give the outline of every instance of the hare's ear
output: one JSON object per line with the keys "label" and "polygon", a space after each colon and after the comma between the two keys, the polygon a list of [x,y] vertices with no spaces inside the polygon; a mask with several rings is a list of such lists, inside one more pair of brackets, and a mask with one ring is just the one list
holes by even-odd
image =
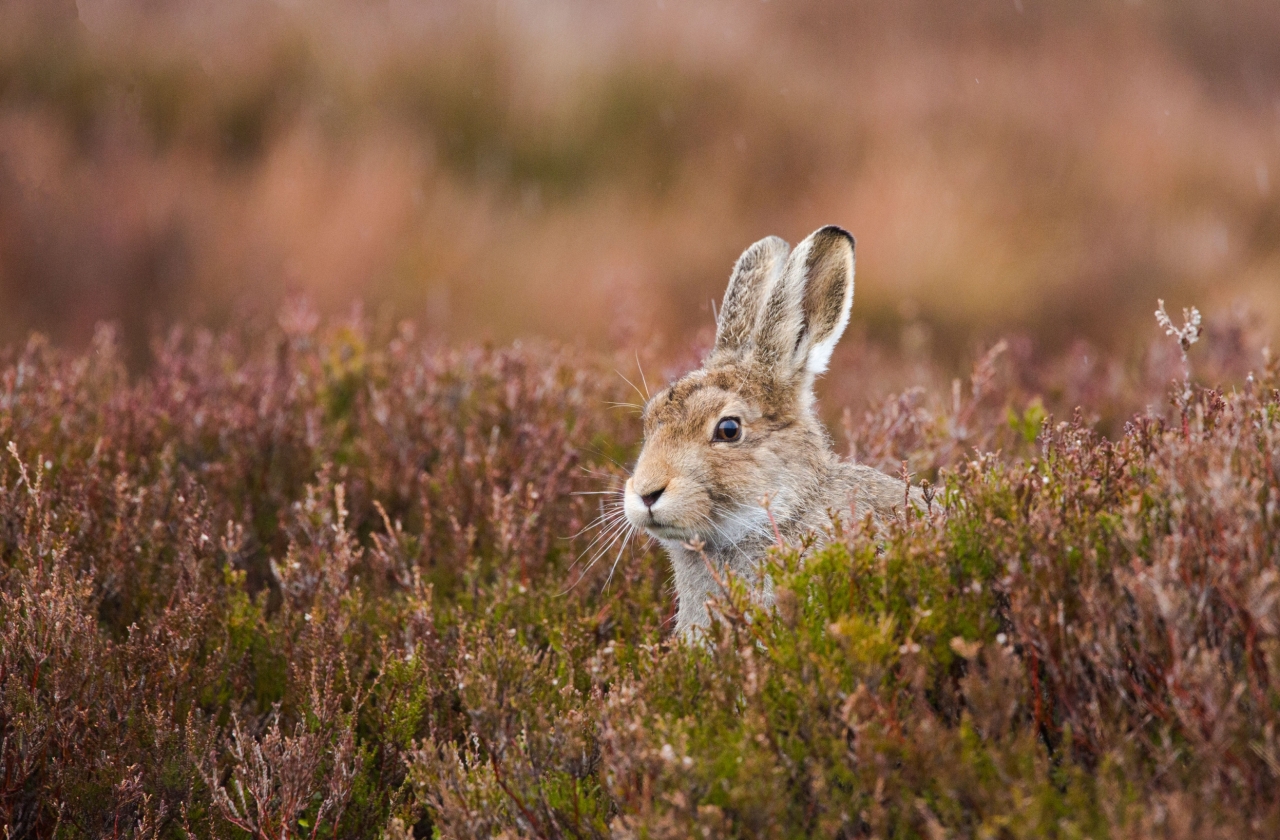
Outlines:
{"label": "hare's ear", "polygon": [[788,243],[777,237],[767,237],[750,246],[739,258],[732,273],[717,320],[717,330],[713,356],[739,356],[753,343],[763,307],[785,266],[789,250]]}
{"label": "hare's ear", "polygon": [[853,299],[855,240],[849,233],[836,226],[827,226],[810,235],[792,252],[780,277],[773,286],[761,315],[756,338],[759,362],[783,374],[792,376],[803,373],[810,379],[826,370],[833,350],[848,322]]}

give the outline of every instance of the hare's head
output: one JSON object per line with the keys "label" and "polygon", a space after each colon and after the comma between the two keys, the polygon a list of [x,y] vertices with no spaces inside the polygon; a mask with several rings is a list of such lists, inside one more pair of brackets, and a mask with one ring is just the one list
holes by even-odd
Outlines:
{"label": "hare's head", "polygon": [[771,511],[779,518],[789,516],[802,499],[811,498],[833,456],[827,435],[813,413],[813,381],[827,366],[833,349],[848,321],[854,290],[854,239],[844,230],[831,226],[816,231],[793,250],[774,236],[755,243],[737,260],[719,315],[715,345],[701,369],[688,374],[652,398],[644,409],[644,445],[625,491],[625,510],[630,523],[665,541],[688,542],[697,538],[712,546],[729,546],[769,532],[768,515],[760,502],[767,497]]}

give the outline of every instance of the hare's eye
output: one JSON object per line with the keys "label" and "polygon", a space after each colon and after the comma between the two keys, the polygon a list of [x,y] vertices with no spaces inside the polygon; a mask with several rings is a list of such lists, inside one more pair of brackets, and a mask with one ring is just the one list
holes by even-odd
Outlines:
{"label": "hare's eye", "polygon": [[738,418],[732,417],[727,417],[720,419],[715,429],[714,440],[720,442],[735,442],[741,439],[742,433],[742,427]]}

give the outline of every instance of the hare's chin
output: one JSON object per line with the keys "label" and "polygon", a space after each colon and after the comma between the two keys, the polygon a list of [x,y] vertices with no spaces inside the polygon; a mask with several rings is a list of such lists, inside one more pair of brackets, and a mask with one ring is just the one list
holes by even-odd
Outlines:
{"label": "hare's chin", "polygon": [[651,535],[659,540],[685,542],[691,540],[698,535],[695,531],[685,528],[653,522],[649,522],[644,525],[645,530]]}

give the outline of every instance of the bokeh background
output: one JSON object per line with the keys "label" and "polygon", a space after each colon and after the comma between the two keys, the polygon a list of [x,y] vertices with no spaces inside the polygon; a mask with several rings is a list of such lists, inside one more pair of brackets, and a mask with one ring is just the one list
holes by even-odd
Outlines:
{"label": "bokeh background", "polygon": [[937,0],[718,2],[562,0],[0,0],[0,341],[20,341],[34,328],[69,346],[86,344],[99,320],[115,321],[134,365],[146,366],[150,339],[176,321],[220,326],[274,316],[287,301],[306,296],[320,312],[347,312],[357,301],[378,318],[412,318],[424,333],[448,342],[542,336],[612,351],[633,347],[670,359],[706,338],[732,262],[747,244],[770,233],[795,241],[823,223],[839,223],[858,235],[857,297],[850,341],[894,359],[920,356],[965,365],[998,335],[1024,336],[1033,353],[1054,354],[1081,343],[1115,353],[1153,335],[1156,298],[1213,312],[1242,311],[1266,334],[1280,322],[1280,4],[1272,0],[1121,2],[1114,0]]}

